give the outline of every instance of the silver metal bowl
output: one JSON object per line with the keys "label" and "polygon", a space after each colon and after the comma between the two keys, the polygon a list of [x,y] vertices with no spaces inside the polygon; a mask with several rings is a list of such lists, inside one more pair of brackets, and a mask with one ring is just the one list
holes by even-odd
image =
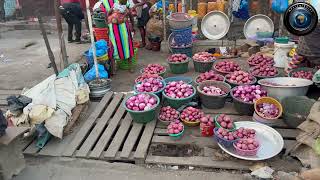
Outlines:
{"label": "silver metal bowl", "polygon": [[259,80],[258,83],[259,84],[267,91],[268,95],[269,96],[277,99],[281,101],[284,97],[293,96],[304,96],[306,95],[310,85],[314,84],[313,83],[312,81],[306,79],[287,77],[278,77],[274,78],[268,78]]}

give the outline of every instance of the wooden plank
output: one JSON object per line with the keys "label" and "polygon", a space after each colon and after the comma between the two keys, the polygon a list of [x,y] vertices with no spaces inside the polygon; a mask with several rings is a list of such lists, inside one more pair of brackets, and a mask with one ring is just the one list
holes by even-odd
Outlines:
{"label": "wooden plank", "polygon": [[84,123],[78,132],[75,137],[71,142],[65,149],[64,153],[62,154],[65,156],[72,156],[87,134],[87,133],[92,127],[97,118],[98,118],[103,110],[104,110],[108,103],[111,99],[114,93],[110,92],[106,94],[97,106],[93,112]]}
{"label": "wooden plank", "polygon": [[209,168],[214,168],[236,170],[249,170],[250,166],[251,166],[255,163],[252,162],[239,160],[226,161],[228,160],[221,161],[213,160],[211,158],[205,157],[196,156],[190,157],[176,157],[156,156],[148,155],[145,161],[145,163],[154,164],[159,164],[176,165],[189,166],[193,166]]}
{"label": "wooden plank", "polygon": [[294,140],[284,140],[284,149],[291,149],[289,148],[293,147],[293,145],[298,141]]}
{"label": "wooden plank", "polygon": [[21,94],[22,90],[0,90],[0,95],[9,95],[7,96],[13,95],[17,95]]}
{"label": "wooden plank", "polygon": [[112,115],[116,110],[116,108],[121,101],[123,96],[123,95],[121,92],[120,94],[116,94],[110,104],[105,111],[99,121],[97,121],[97,123],[93,130],[92,130],[90,134],[86,139],[83,144],[77,152],[76,156],[79,157],[86,157],[102,133],[110,119]]}
{"label": "wooden plank", "polygon": [[294,139],[298,136],[299,132],[297,129],[282,129],[276,128],[277,131],[281,134],[283,138],[290,138]]}
{"label": "wooden plank", "polygon": [[18,137],[30,129],[31,128],[25,127],[8,127],[6,130],[6,134],[0,137],[0,144],[4,145],[8,145],[9,144]]}
{"label": "wooden plank", "polygon": [[123,119],[119,129],[118,130],[114,138],[109,147],[104,155],[104,157],[109,158],[115,158],[118,151],[121,145],[124,141],[126,137],[128,131],[131,125],[132,121],[132,119],[129,113],[127,113],[126,117]]}
{"label": "wooden plank", "polygon": [[36,138],[23,152],[23,154],[32,155],[37,155],[37,154],[40,150],[41,149],[36,146],[36,141],[37,143]]}
{"label": "wooden plank", "polygon": [[122,117],[125,113],[126,112],[123,106],[120,106],[117,111],[114,117],[110,120],[109,124],[105,130],[101,137],[92,151],[89,155],[92,158],[96,158],[100,157],[100,156],[106,147],[106,146],[109,142],[120,121]]}
{"label": "wooden plank", "polygon": [[126,140],[122,149],[122,152],[120,154],[120,158],[124,158],[128,159],[130,155],[131,151],[132,151],[135,144],[141,131],[143,127],[143,125],[138,123],[133,122],[133,125],[127,139]]}
{"label": "wooden plank", "polygon": [[[127,157],[129,158],[124,158],[126,159],[120,157],[121,152],[117,152],[115,157],[111,159],[107,157],[106,158],[104,154],[103,157],[103,159],[108,161],[112,160],[119,161],[127,161],[125,162],[130,161],[134,161],[134,152],[131,152],[129,156]],[[105,153],[106,155],[106,152]]]}
{"label": "wooden plank", "polygon": [[153,144],[158,144],[177,145],[195,145],[201,148],[208,147],[213,148],[217,148],[219,147],[217,143],[214,141],[212,137],[200,137],[188,136],[184,135],[181,139],[177,140],[174,140],[168,136],[153,136],[152,141]]}
{"label": "wooden plank", "polygon": [[7,100],[0,100],[0,105],[3,106],[8,106]]}
{"label": "wooden plank", "polygon": [[149,122],[146,126],[143,133],[136,150],[134,156],[135,159],[141,160],[145,160],[149,146],[151,141],[156,124],[156,120]]}
{"label": "wooden plank", "polygon": [[221,114],[221,113],[233,115],[240,115],[235,109],[233,106],[233,103],[227,102],[226,102],[224,107],[220,109],[210,109],[203,107],[202,106],[202,111],[207,114]]}
{"label": "wooden plank", "polygon": [[72,111],[72,115],[70,120],[67,125],[64,129],[64,135],[66,135],[70,133],[72,128],[79,118],[81,113],[83,110],[87,105],[88,104],[80,104],[82,105],[77,105]]}

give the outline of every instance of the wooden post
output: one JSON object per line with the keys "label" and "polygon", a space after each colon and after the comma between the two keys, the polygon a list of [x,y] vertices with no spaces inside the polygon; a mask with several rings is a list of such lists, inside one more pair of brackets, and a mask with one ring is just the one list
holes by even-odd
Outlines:
{"label": "wooden post", "polygon": [[40,16],[39,12],[37,16],[40,28],[43,38],[44,39],[48,54],[50,61],[56,75],[58,75],[58,70],[56,65],[54,56],[49,43],[48,39],[43,23],[41,15]]}
{"label": "wooden post", "polygon": [[175,12],[179,11],[178,10],[178,5],[177,0],[175,0],[174,3],[175,8]]}
{"label": "wooden post", "polygon": [[166,24],[166,4],[165,0],[162,0],[162,4],[163,16],[163,23],[164,33],[163,31],[164,35],[164,39],[163,37],[164,41],[167,41]]}
{"label": "wooden post", "polygon": [[182,0],[182,12],[185,13],[186,13],[186,4],[185,0]]}
{"label": "wooden post", "polygon": [[94,64],[96,72],[96,78],[99,79],[99,75],[98,66],[96,54],[96,48],[94,38],[93,32],[92,21],[91,13],[89,7],[90,9],[90,5],[89,0],[86,0],[86,8],[88,20],[90,35],[92,47],[93,50]]}
{"label": "wooden post", "polygon": [[58,37],[59,35],[58,40],[59,38],[60,51],[62,56],[63,64],[63,65],[65,69],[68,65],[67,53],[66,48],[61,40],[63,38],[62,34],[63,32],[61,20],[60,11],[59,13],[60,0],[54,0],[55,16],[57,25]]}

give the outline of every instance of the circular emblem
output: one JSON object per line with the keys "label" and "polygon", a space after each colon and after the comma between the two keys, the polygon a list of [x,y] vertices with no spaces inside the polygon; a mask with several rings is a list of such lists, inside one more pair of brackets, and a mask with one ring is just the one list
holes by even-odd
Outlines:
{"label": "circular emblem", "polygon": [[293,4],[289,6],[284,15],[284,24],[288,31],[291,33],[295,35],[300,36],[306,35],[310,33],[316,28],[318,21],[318,16],[316,11],[314,7],[311,5],[307,3],[302,2],[298,2]]}

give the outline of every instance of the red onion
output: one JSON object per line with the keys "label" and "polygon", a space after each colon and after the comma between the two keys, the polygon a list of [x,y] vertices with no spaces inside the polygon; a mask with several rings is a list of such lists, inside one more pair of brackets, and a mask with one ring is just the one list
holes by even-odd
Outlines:
{"label": "red onion", "polygon": [[254,129],[244,128],[242,127],[238,129],[234,132],[237,137],[241,139],[254,138],[255,138],[256,134],[256,131]]}
{"label": "red onion", "polygon": [[215,60],[216,58],[211,54],[207,52],[198,52],[200,53],[196,53],[193,57],[193,60],[203,62],[210,62]]}
{"label": "red onion", "polygon": [[250,71],[252,75],[257,76],[268,77],[272,77],[276,76],[278,72],[276,68],[270,65],[267,64],[265,65],[254,66]]}
{"label": "red onion", "polygon": [[280,111],[278,107],[276,105],[269,103],[262,103],[257,105],[257,110],[260,114],[261,115],[265,118],[275,118],[279,115]]}
{"label": "red onion", "polygon": [[231,73],[235,71],[239,71],[241,70],[240,66],[236,63],[232,61],[221,61],[217,63],[216,62],[215,66],[214,66],[216,70],[222,72],[227,73]]}
{"label": "red onion", "polygon": [[217,122],[222,128],[227,129],[229,130],[234,128],[233,120],[229,116],[224,114],[220,114],[217,119]]}
{"label": "red onion", "polygon": [[258,53],[253,55],[248,59],[248,63],[253,66],[262,65],[268,64],[269,65],[273,65],[274,63],[274,61],[272,57],[265,56],[262,54]]}
{"label": "red onion", "polygon": [[254,79],[254,77],[250,74],[244,71],[236,71],[231,74],[227,74],[226,77],[227,81],[232,83],[235,84],[242,85],[246,84],[250,84],[253,83]]}
{"label": "red onion", "polygon": [[143,74],[139,76],[135,79],[135,83],[137,83],[141,82],[146,79],[151,78],[159,78],[157,79],[163,80],[163,78],[157,74],[151,74],[143,73]]}
{"label": "red onion", "polygon": [[165,106],[167,107],[162,107],[160,111],[159,118],[160,120],[165,121],[172,121],[179,120],[179,112],[171,107],[169,106]]}
{"label": "red onion", "polygon": [[223,128],[220,128],[217,130],[217,134],[215,134],[219,137],[224,139],[228,141],[232,141],[237,139],[237,138],[233,132],[227,132],[229,131]]}
{"label": "red onion", "polygon": [[153,108],[157,105],[157,98],[153,95],[142,93],[143,94],[138,94],[130,97],[125,103],[127,108],[134,111],[145,111],[149,110]]}
{"label": "red onion", "polygon": [[164,85],[162,81],[160,79],[156,78],[147,78],[149,79],[145,79],[142,83],[136,85],[136,88],[138,92],[157,92],[161,90],[162,88],[163,90]]}
{"label": "red onion", "polygon": [[244,85],[242,86],[238,86],[234,88],[232,92],[233,92],[233,97],[237,99],[248,103],[252,103],[258,99],[262,97],[268,96],[266,91],[262,89],[260,85]]}
{"label": "red onion", "polygon": [[298,78],[309,79],[307,80],[312,80],[313,76],[313,72],[311,71],[306,71],[300,70],[302,71],[297,71],[292,73],[292,77]]}
{"label": "red onion", "polygon": [[208,80],[223,81],[224,81],[224,77],[221,75],[217,74],[212,70],[209,71],[204,73],[202,73],[197,77],[196,82],[198,83]]}
{"label": "red onion", "polygon": [[205,115],[207,116],[203,116],[200,120],[201,125],[214,127],[215,126],[214,123],[214,119],[209,115]]}
{"label": "red onion", "polygon": [[221,89],[215,86],[205,86],[202,88],[202,92],[208,95],[217,96],[224,95],[227,93],[225,92]]}
{"label": "red onion", "polygon": [[196,108],[192,107],[189,107],[185,108],[182,112],[180,116],[181,119],[185,121],[195,122],[200,121],[200,120],[204,115],[204,113],[200,110]]}
{"label": "red onion", "polygon": [[168,58],[169,63],[170,62],[183,62],[187,60],[188,59],[187,55],[183,54],[174,54],[172,55]]}
{"label": "red onion", "polygon": [[169,97],[178,99],[190,97],[194,92],[194,90],[191,85],[188,84],[182,81],[172,81],[167,84],[164,91],[167,96]]}
{"label": "red onion", "polygon": [[178,120],[175,121],[170,123],[167,128],[167,133],[170,134],[177,134],[181,133],[184,129],[184,125]]}
{"label": "red onion", "polygon": [[259,142],[256,140],[252,138],[247,138],[249,139],[245,139],[239,140],[239,141],[235,143],[235,145],[238,149],[245,150],[254,150],[258,148],[259,148]]}
{"label": "red onion", "polygon": [[159,64],[149,64],[148,66],[143,69],[143,73],[154,74],[159,74],[165,72],[166,68],[165,70],[165,67]]}

